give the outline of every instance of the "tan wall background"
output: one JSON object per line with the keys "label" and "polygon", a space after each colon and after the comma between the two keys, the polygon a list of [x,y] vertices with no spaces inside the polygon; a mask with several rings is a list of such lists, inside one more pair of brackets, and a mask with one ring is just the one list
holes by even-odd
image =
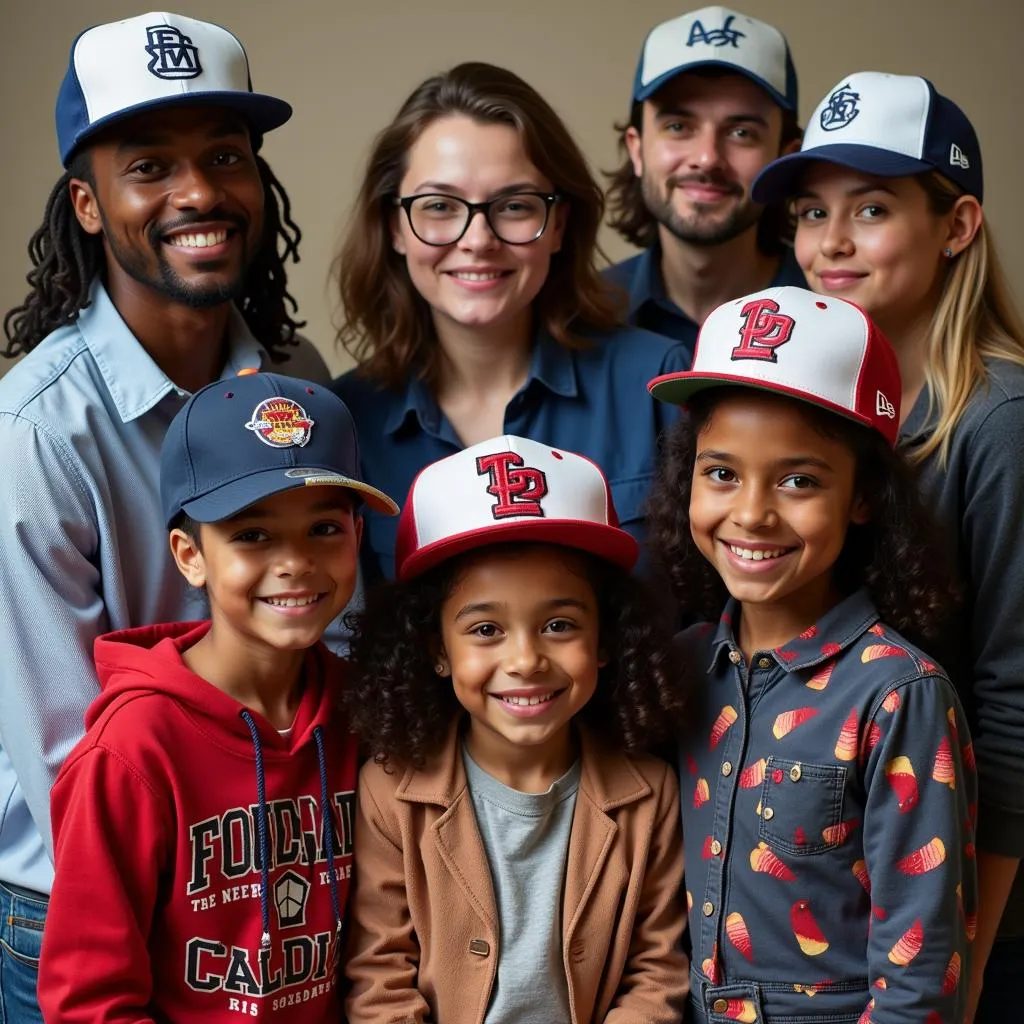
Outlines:
{"label": "tan wall background", "polygon": [[[359,4],[343,0],[208,0],[205,4],[178,0],[178,12],[222,23],[239,35],[248,50],[256,89],[289,99],[296,111],[291,122],[268,137],[264,152],[291,195],[295,217],[303,229],[302,262],[290,272],[291,287],[309,324],[306,330],[336,371],[350,363],[334,344],[335,300],[327,278],[329,264],[372,137],[421,79],[462,60],[480,59],[510,67],[535,86],[565,118],[596,168],[610,168],[618,161],[612,122],[626,116],[635,61],[647,30],[660,21],[702,4],[700,0],[511,0],[373,0]],[[964,108],[980,135],[986,170],[986,208],[1019,301],[1024,297],[1024,204],[1020,193],[1022,145],[1021,102],[1024,97],[1024,4],[1019,0],[818,0],[741,0],[740,10],[775,24],[788,36],[800,78],[802,123],[838,77],[859,69],[922,74]],[[54,138],[53,106],[73,36],[85,26],[144,12],[144,6],[122,0],[29,0],[5,5],[0,50],[0,112],[4,151],[0,166],[5,228],[0,239],[0,311],[24,298],[28,238],[41,222],[45,199],[61,171]],[[608,231],[603,242],[612,259],[627,255],[630,247]]]}

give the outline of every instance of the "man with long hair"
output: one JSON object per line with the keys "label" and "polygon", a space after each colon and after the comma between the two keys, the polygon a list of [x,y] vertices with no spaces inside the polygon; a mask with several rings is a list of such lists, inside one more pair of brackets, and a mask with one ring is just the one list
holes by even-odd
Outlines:
{"label": "man with long hair", "polygon": [[709,311],[725,301],[772,285],[804,285],[804,278],[791,254],[791,227],[785,208],[754,204],[749,190],[759,170],[781,154],[798,148],[801,133],[797,123],[797,78],[786,39],[777,28],[722,6],[692,11],[654,27],[645,40],[635,77],[629,122],[618,126],[623,163],[611,174],[608,195],[611,226],[643,252],[608,269],[605,277],[628,294],[628,323],[677,339],[693,350],[699,326]]}
{"label": "man with long hair", "polygon": [[159,449],[168,424],[192,391],[221,377],[227,392],[237,372],[277,364],[280,372],[327,381],[326,366],[309,343],[296,337],[295,303],[287,290],[285,261],[297,259],[298,229],[291,219],[287,196],[258,152],[264,133],[283,124],[292,114],[287,102],[252,92],[246,53],[234,35],[215,25],[160,12],[93,27],[76,38],[56,106],[57,137],[65,171],[49,196],[42,224],[30,240],[30,294],[5,316],[6,357],[25,356],[0,382],[0,507],[0,586],[10,599],[0,629],[0,909],[6,925],[0,951],[0,995],[8,1020],[37,1021],[36,968],[52,877],[49,790],[64,757],[82,734],[84,710],[99,691],[91,651],[98,634],[142,624],[200,617],[200,596],[188,592],[170,557],[159,511]]}

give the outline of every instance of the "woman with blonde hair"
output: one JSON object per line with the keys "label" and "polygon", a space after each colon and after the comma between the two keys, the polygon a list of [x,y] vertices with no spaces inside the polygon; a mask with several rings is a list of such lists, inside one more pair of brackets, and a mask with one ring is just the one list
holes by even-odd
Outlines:
{"label": "woman with blonde hair", "polygon": [[[643,531],[642,507],[654,473],[658,434],[675,416],[647,395],[645,384],[653,376],[687,367],[686,353],[677,343],[642,330],[620,326],[617,311],[596,267],[597,236],[604,210],[603,195],[576,143],[554,110],[533,88],[507,69],[467,62],[418,85],[374,143],[335,267],[344,317],[339,339],[359,364],[334,385],[353,413],[369,480],[405,493],[422,467],[496,434],[516,434],[586,455],[605,471],[623,527],[639,538]],[[512,463],[489,466],[497,516],[522,514],[533,508],[544,482]],[[366,517],[365,578],[392,575],[396,525],[371,513]]]}
{"label": "woman with blonde hair", "polygon": [[[967,927],[973,933],[969,1004],[978,1024],[1019,1018],[1019,971],[1024,959],[1024,883],[1017,873],[1024,845],[1024,546],[1020,542],[1020,513],[1024,506],[1024,326],[1013,304],[983,214],[982,159],[975,131],[961,109],[921,77],[862,72],[843,78],[812,114],[801,151],[769,164],[754,184],[754,198],[762,202],[791,198],[797,221],[795,252],[812,290],[852,300],[868,311],[897,349],[902,379],[901,446],[920,469],[920,486],[945,528],[961,577],[964,603],[943,642],[933,646],[967,706],[973,739],[959,736],[965,758],[976,758],[979,773],[978,842],[979,914]],[[925,764],[914,766],[922,785],[939,785],[940,772]],[[954,985],[961,964],[948,975]]]}

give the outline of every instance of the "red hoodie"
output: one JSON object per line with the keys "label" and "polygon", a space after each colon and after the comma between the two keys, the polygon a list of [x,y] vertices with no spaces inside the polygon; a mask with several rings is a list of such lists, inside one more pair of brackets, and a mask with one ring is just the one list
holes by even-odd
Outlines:
{"label": "red hoodie", "polygon": [[[238,1022],[241,1015],[268,1021],[337,1022],[342,1018],[337,982],[340,930],[352,864],[352,818],[357,761],[355,744],[332,718],[344,663],[321,646],[309,651],[305,688],[290,736],[284,738],[267,720],[190,671],[180,655],[209,629],[208,623],[181,623],[121,631],[98,639],[94,650],[103,691],[86,713],[87,734],[67,758],[50,795],[57,870],[44,935],[38,990],[41,1007],[48,1024],[123,1022]],[[333,817],[334,833],[323,829],[324,786]]]}

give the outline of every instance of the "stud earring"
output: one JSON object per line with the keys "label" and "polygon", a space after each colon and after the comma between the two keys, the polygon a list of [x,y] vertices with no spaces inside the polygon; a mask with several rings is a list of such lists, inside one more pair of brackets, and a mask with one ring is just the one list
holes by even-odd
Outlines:
{"label": "stud earring", "polygon": [[954,253],[951,247],[946,247],[944,250],[944,255],[948,258],[953,259]]}
{"label": "stud earring", "polygon": [[440,676],[445,675],[445,666],[441,663],[437,663],[435,666],[435,672]]}

